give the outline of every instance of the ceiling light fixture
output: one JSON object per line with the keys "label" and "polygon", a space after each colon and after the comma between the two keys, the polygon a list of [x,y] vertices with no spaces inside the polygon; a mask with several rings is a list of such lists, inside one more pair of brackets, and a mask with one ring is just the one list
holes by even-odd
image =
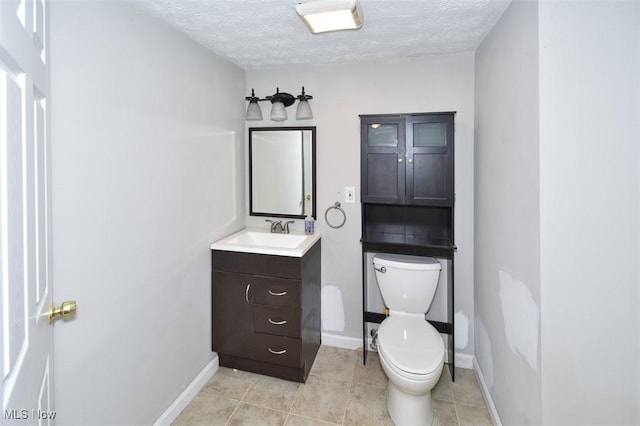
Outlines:
{"label": "ceiling light fixture", "polygon": [[303,85],[301,94],[296,97],[286,92],[280,92],[278,87],[276,93],[263,99],[256,97],[253,88],[251,95],[244,98],[249,102],[245,119],[249,121],[263,120],[262,112],[258,102],[263,101],[270,101],[272,105],[270,116],[271,121],[285,121],[287,118],[286,108],[294,104],[296,99],[299,101],[295,119],[299,120],[312,119],[313,115],[308,100],[314,97],[306,94]]}
{"label": "ceiling light fixture", "polygon": [[318,1],[307,3],[298,3],[295,8],[297,13],[311,32],[315,34],[324,32],[355,29],[361,28],[363,24],[363,14],[362,9],[358,0],[318,0]]}

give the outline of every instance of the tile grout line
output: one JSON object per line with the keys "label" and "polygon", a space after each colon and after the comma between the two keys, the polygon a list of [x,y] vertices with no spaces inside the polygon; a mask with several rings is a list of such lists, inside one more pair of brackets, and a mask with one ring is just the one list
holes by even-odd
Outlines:
{"label": "tile grout line", "polygon": [[343,425],[345,424],[346,416],[347,411],[351,397],[351,390],[353,387],[356,368],[358,360],[357,354],[354,358],[353,366],[351,376],[349,383],[349,389],[348,387],[346,402],[343,410],[342,419],[340,424]]}
{"label": "tile grout line", "polygon": [[240,406],[241,401],[237,401],[236,405],[232,413],[230,414],[225,423],[225,426],[228,425],[231,419],[236,412]]}
{"label": "tile grout line", "polygon": [[[236,406],[231,414],[227,419],[225,423],[225,426],[229,424],[230,421],[238,410],[243,402],[244,398],[249,394],[250,390],[254,387],[257,382],[257,378],[254,378],[251,383],[247,388],[242,395],[240,395],[239,399],[237,402]],[[235,399],[227,398],[228,399],[233,401]],[[238,371],[239,370],[233,369],[234,371]]]}
{"label": "tile grout line", "polygon": [[454,410],[456,417],[457,425],[460,426],[461,422],[460,420],[460,416],[458,412],[458,406],[455,402],[454,405]]}
{"label": "tile grout line", "polygon": [[[306,381],[297,387],[296,393],[290,406],[288,410],[288,413],[287,422],[290,415],[292,414],[296,415],[292,411],[296,405],[296,403],[298,399],[300,394],[303,392],[304,386],[306,383]],[[311,370],[308,375],[306,380],[308,380],[311,375]]]}

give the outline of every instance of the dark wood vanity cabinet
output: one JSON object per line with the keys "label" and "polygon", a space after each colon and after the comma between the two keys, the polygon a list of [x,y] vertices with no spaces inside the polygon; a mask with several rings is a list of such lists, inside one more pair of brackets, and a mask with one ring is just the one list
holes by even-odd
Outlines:
{"label": "dark wood vanity cabinet", "polygon": [[276,256],[259,254],[212,250],[212,350],[218,353],[220,365],[299,382],[306,380],[321,342],[321,331],[320,240],[301,257]]}
{"label": "dark wood vanity cabinet", "polygon": [[454,112],[439,113],[379,115],[361,115],[361,169],[362,203],[368,203],[423,206],[453,206],[454,202],[453,168],[454,154]]}

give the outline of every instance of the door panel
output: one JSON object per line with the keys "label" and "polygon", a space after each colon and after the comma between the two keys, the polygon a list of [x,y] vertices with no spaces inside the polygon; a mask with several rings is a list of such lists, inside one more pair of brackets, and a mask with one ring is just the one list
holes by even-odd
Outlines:
{"label": "door panel", "polygon": [[413,181],[412,202],[416,204],[427,201],[432,205],[437,204],[439,200],[446,201],[448,190],[447,179],[447,160],[446,155],[438,154],[414,154],[413,159],[413,172],[412,177]]}
{"label": "door panel", "polygon": [[252,280],[252,275],[214,271],[212,277],[212,350],[220,353],[248,358],[254,358],[255,346],[253,342],[254,338],[253,305],[253,296],[255,289]]}
{"label": "door panel", "polygon": [[447,145],[446,130],[446,121],[432,122],[428,122],[413,122],[413,138],[411,139],[413,147],[441,147]]}
{"label": "door panel", "polygon": [[3,290],[3,306],[4,318],[9,322],[3,327],[4,365],[4,377],[14,370],[20,353],[24,352],[26,345],[27,324],[24,307],[28,305],[24,266],[25,244],[25,226],[23,214],[23,199],[22,122],[23,118],[21,113],[24,100],[24,91],[22,85],[16,80],[18,76],[0,71],[0,129],[4,129],[0,137],[2,165],[0,169],[4,171],[2,175],[1,197],[3,202],[2,239],[2,264],[3,278],[14,284]]}
{"label": "door panel", "polygon": [[394,204],[403,204],[405,197],[405,123],[403,118],[378,116],[376,117],[361,117],[361,178],[362,190],[361,194],[362,202],[369,203]]}
{"label": "door panel", "polygon": [[438,206],[454,206],[454,148],[453,141],[454,131],[453,114],[449,113],[441,114],[429,114],[411,115],[407,117],[407,199],[406,204],[411,205]]}
{"label": "door panel", "polygon": [[402,201],[404,197],[404,170],[403,163],[398,161],[403,159],[395,153],[372,153],[367,156],[366,165],[368,170],[375,170],[375,173],[368,173],[366,182],[367,184],[367,202],[390,203],[398,203]]}
{"label": "door panel", "polygon": [[372,123],[367,125],[367,145],[370,147],[397,147],[399,142],[399,128],[398,130],[399,123]]}
{"label": "door panel", "polygon": [[52,284],[50,279],[49,180],[49,151],[47,115],[48,69],[46,64],[47,28],[46,4],[39,0],[22,1],[4,0],[0,2],[0,275],[2,282],[0,323],[2,387],[2,420],[8,424],[52,424],[55,417],[52,394],[53,378],[51,367],[53,329],[49,324],[47,315],[52,296]]}

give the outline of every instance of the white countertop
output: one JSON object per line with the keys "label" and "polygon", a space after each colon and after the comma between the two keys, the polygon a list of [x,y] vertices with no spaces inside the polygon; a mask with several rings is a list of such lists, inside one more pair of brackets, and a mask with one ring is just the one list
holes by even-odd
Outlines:
{"label": "white countertop", "polygon": [[246,228],[221,239],[211,244],[210,249],[217,250],[271,255],[295,257],[302,257],[321,237],[319,232],[309,235],[298,232],[291,232],[288,234],[272,233],[265,229],[253,228]]}

